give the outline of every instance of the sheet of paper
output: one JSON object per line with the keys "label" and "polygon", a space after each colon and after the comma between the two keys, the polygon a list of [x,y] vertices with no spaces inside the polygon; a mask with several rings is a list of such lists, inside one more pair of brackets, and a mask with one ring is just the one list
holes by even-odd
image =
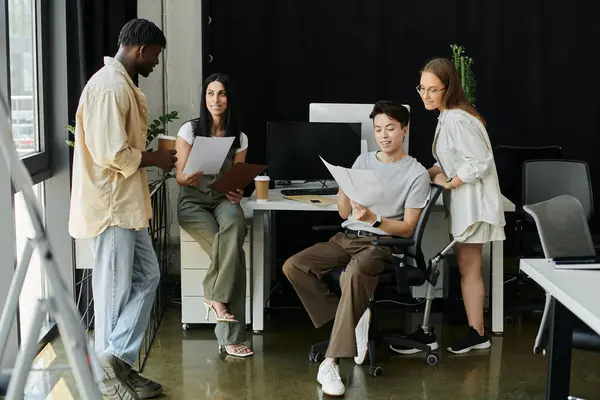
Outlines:
{"label": "sheet of paper", "polygon": [[185,174],[189,174],[198,172],[202,172],[207,175],[213,175],[218,173],[222,166],[226,156],[232,145],[234,137],[208,137],[196,136],[191,151],[183,171]]}
{"label": "sheet of paper", "polygon": [[341,189],[349,198],[367,207],[371,207],[382,203],[383,197],[383,191],[379,180],[373,171],[365,170],[349,169],[332,165],[320,157],[323,162],[326,166]]}

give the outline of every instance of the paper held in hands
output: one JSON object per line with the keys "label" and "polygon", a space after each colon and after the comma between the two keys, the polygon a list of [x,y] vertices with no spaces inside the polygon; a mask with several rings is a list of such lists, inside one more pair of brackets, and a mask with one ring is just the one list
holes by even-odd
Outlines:
{"label": "paper held in hands", "polygon": [[186,174],[192,174],[198,172],[202,172],[206,175],[214,175],[219,172],[227,155],[233,143],[234,137],[210,137],[196,136],[183,172]]}
{"label": "paper held in hands", "polygon": [[319,156],[332,175],[340,188],[349,199],[355,201],[364,206],[369,207],[382,203],[383,197],[383,190],[379,180],[373,171],[365,170],[350,169],[332,165]]}

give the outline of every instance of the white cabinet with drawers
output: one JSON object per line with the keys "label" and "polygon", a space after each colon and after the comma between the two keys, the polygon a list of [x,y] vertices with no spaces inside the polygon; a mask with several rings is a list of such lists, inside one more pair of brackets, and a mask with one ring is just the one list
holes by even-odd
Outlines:
{"label": "white cabinet with drawers", "polygon": [[[216,322],[214,313],[210,313],[209,319],[207,322],[205,307],[203,303],[204,297],[202,282],[210,265],[210,257],[195,240],[180,228],[181,273],[181,286],[182,326],[185,331],[190,324],[215,324]],[[250,293],[250,252],[249,233],[249,229],[243,247],[245,253],[246,263],[246,323],[251,324]]]}

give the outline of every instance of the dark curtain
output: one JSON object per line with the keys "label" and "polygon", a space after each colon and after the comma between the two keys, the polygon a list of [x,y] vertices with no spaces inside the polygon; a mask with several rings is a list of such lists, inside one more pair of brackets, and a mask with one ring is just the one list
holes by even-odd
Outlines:
{"label": "dark curtain", "polygon": [[103,56],[113,56],[118,49],[117,42],[118,36],[121,29],[126,22],[137,17],[137,0],[93,0],[95,1],[83,0],[83,5],[85,68],[86,81],[99,69],[103,66]]}
{"label": "dark curtain", "polygon": [[419,69],[432,57],[451,55],[450,43],[463,44],[475,62],[474,67],[477,80],[477,106],[485,118],[493,145],[561,145],[566,158],[584,160],[589,163],[598,207],[600,195],[600,161],[597,153],[600,142],[600,126],[596,114],[600,104],[596,75],[600,68],[600,59],[595,55],[600,35],[600,26],[597,22],[598,1],[510,1],[441,0],[420,1],[352,0],[257,0],[251,1],[203,0],[212,21],[209,25],[204,17],[204,75],[219,71],[229,73],[237,84],[241,99],[242,127],[250,138],[249,161],[264,162],[265,124],[267,120],[308,120],[308,105],[312,102],[372,103],[380,99],[395,100],[412,105],[410,153],[427,167],[432,163],[431,144],[437,114],[424,110],[415,88],[419,81]]}
{"label": "dark curtain", "polygon": [[103,56],[114,56],[118,48],[117,39],[122,26],[128,21],[137,17],[137,0],[67,0],[67,19],[70,23],[67,28],[68,38],[69,102],[69,114],[74,117],[76,110],[79,96],[85,84],[93,74],[103,66]]}

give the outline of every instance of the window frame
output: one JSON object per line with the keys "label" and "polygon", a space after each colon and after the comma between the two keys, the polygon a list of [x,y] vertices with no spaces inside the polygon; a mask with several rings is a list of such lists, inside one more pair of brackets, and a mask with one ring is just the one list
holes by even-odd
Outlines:
{"label": "window frame", "polygon": [[[50,140],[46,122],[48,119],[48,103],[46,87],[45,83],[48,82],[48,68],[44,67],[48,65],[49,55],[43,50],[48,49],[48,36],[43,34],[47,29],[47,25],[49,21],[48,14],[48,9],[44,0],[31,0],[34,8],[34,15],[32,19],[35,50],[35,66],[36,102],[37,112],[36,141],[40,151],[21,158],[27,168],[35,184],[42,182],[52,176],[51,165],[51,154],[49,146]],[[8,5],[10,0],[0,0],[0,5],[4,11],[6,16],[6,37],[4,42],[7,49],[7,56],[6,61],[8,81],[8,95],[10,99],[10,31]]]}
{"label": "window frame", "polygon": [[[0,162],[0,218],[5,219],[5,213],[10,212],[13,217],[6,220],[0,225],[0,251],[2,252],[4,260],[9,261],[0,264],[0,272],[3,278],[0,282],[0,305],[4,307],[10,283],[13,277],[16,261],[15,228],[13,206],[14,208],[12,185],[8,173],[8,169],[4,162]],[[9,72],[10,68],[9,49],[8,5],[7,0],[0,0],[0,26],[4,26],[4,29],[0,29],[0,49],[2,54],[0,54],[0,93],[5,94],[10,108],[10,87]],[[16,359],[19,342],[18,330],[14,324],[11,330],[9,336],[5,355],[2,361],[5,365],[12,365]],[[13,262],[9,262],[12,258]]]}
{"label": "window frame", "polygon": [[[35,22],[37,83],[38,131],[41,151],[21,159],[27,168],[35,185],[44,181],[45,226],[59,272],[67,289],[75,300],[74,243],[68,232],[68,217],[70,197],[70,168],[72,151],[65,141],[68,137],[67,125],[76,107],[80,91],[79,64],[79,50],[77,46],[77,26],[69,21],[77,15],[78,0],[35,0]],[[15,191],[11,184],[6,164],[0,160],[0,219],[6,220],[0,227],[0,249],[5,259],[14,261],[0,264],[0,271],[4,279],[0,281],[0,309],[3,304],[16,267],[15,204],[14,199]],[[10,99],[10,28],[8,24],[8,0],[0,0],[0,78],[0,91]],[[18,314],[10,336],[5,361],[14,361],[19,341]],[[58,334],[54,320],[41,333],[40,345],[53,340]]]}

